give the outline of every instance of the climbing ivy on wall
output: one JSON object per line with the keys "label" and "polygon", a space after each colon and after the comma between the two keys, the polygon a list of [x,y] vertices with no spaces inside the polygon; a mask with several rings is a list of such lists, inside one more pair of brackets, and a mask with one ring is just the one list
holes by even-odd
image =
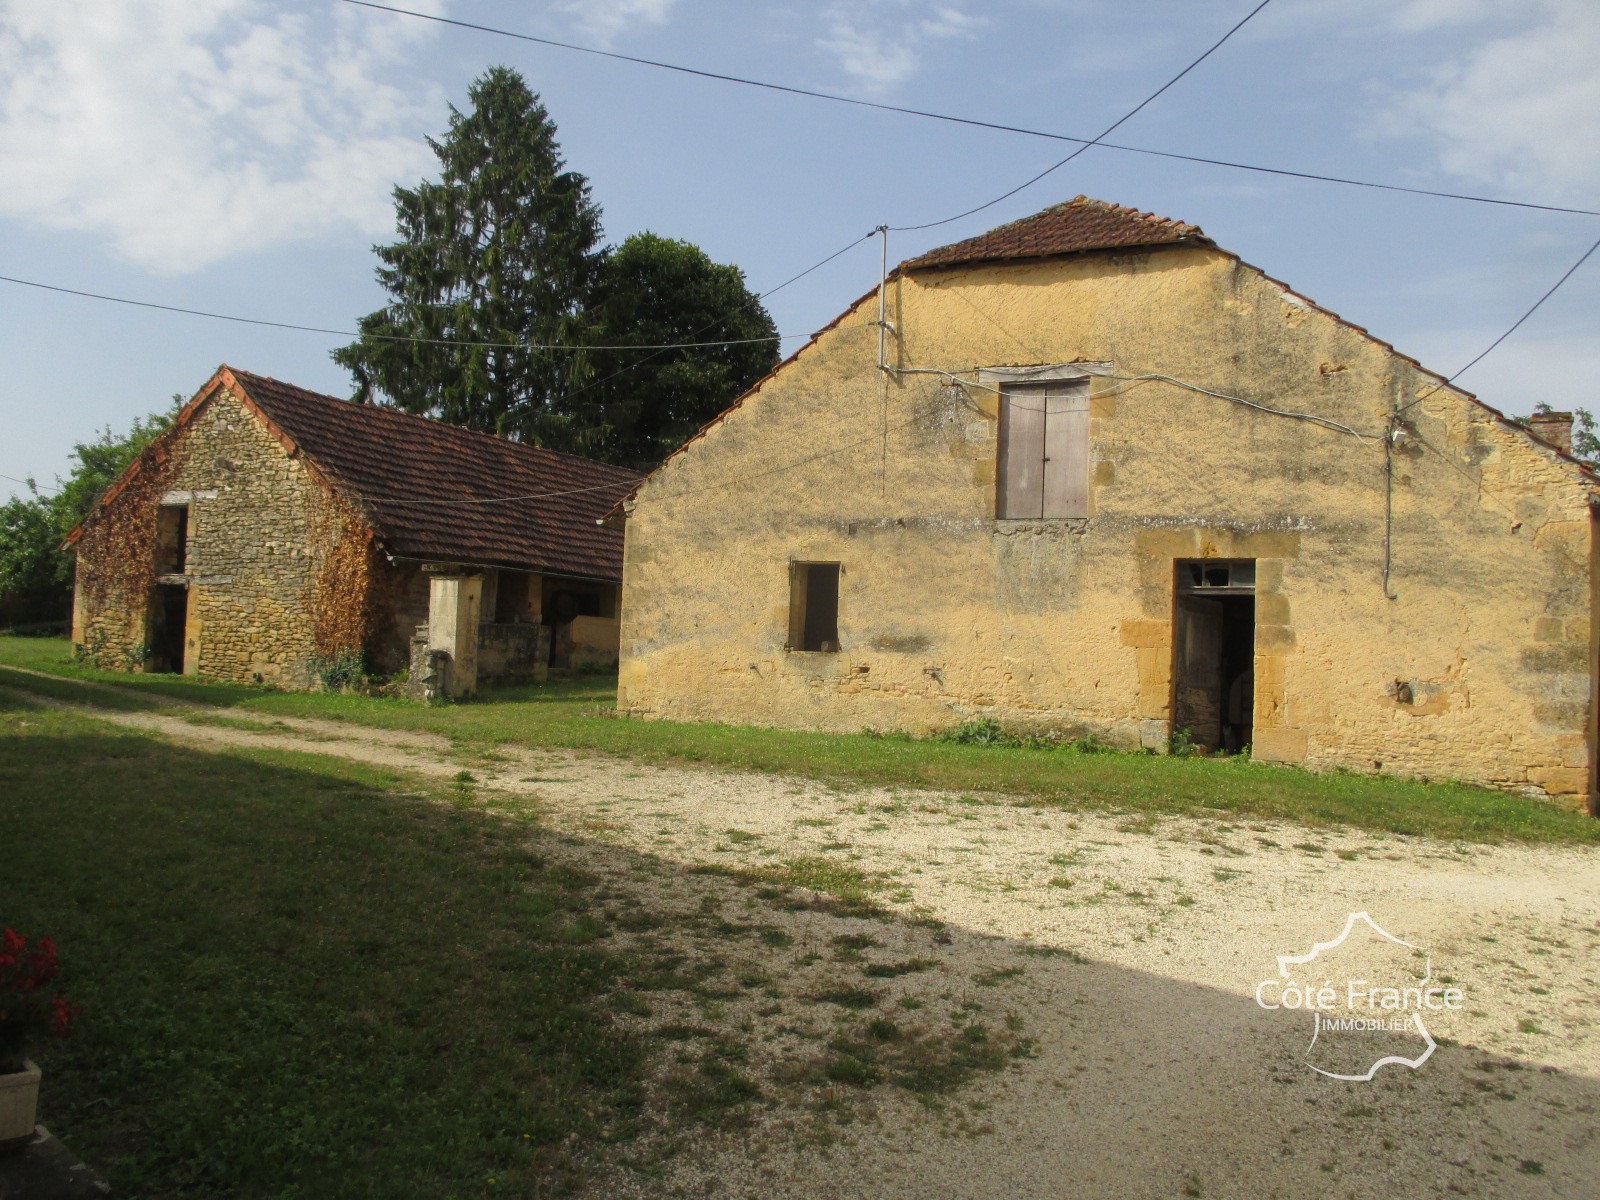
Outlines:
{"label": "climbing ivy on wall", "polygon": [[317,673],[338,675],[341,683],[345,674],[360,673],[360,663],[377,637],[384,632],[384,622],[392,607],[390,572],[383,569],[379,551],[360,515],[343,499],[329,495],[329,503],[312,509],[307,532],[318,561],[308,582],[305,603],[312,620],[312,633]]}
{"label": "climbing ivy on wall", "polygon": [[179,466],[175,457],[153,447],[145,452],[136,473],[127,478],[112,503],[104,504],[91,514],[77,545],[77,585],[89,616],[89,627],[85,632],[84,652],[99,665],[139,667],[144,659],[145,619],[155,581],[155,542],[159,500],[169,489]]}

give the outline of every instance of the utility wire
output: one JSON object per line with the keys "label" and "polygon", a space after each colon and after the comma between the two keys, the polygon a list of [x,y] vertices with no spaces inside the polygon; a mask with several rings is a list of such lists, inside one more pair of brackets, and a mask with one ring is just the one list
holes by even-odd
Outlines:
{"label": "utility wire", "polygon": [[4,479],[11,482],[23,484],[35,493],[48,493],[53,494],[57,489],[43,487],[30,479],[23,479],[6,475],[0,475],[0,479]]}
{"label": "utility wire", "polygon": [[430,14],[366,0],[340,0],[356,6],[551,47],[717,81],[969,127],[1071,143],[1222,168],[1355,187],[1361,187],[1443,199],[1595,217],[1600,217],[1600,211],[1356,179],[1314,172],[1272,167],[1108,142],[1101,138],[1089,139],[1061,133],[897,105],[684,66]]}
{"label": "utility wire", "polygon": [[651,345],[602,345],[514,342],[485,342],[362,333],[253,318],[181,307],[85,291],[0,274],[0,281],[62,294],[198,317],[288,330],[383,341],[476,348],[497,348],[530,350],[611,351],[641,350],[650,351],[735,345],[788,340],[811,336],[803,334],[777,335],[753,338]]}
{"label": "utility wire", "polygon": [[[0,281],[66,295],[179,314],[251,325],[353,338],[367,337],[381,341],[474,348],[496,348],[534,350],[609,351],[643,351],[662,352],[675,349],[702,348],[793,340],[812,336],[808,334],[775,335],[756,338],[729,339],[661,344],[593,345],[511,342],[484,342],[359,333],[187,308],[81,290],[0,274]],[[756,297],[764,300],[831,262],[875,234],[873,230]],[[720,323],[724,318],[719,318],[689,336],[695,337]]]}
{"label": "utility wire", "polygon": [[[874,229],[772,288],[758,295],[758,299],[765,300],[795,282],[877,235]],[[609,382],[627,373],[640,368],[659,357],[666,350],[657,350],[623,366],[609,374],[566,393],[568,400]],[[694,331],[688,336],[697,338],[727,318],[719,317]]]}
{"label": "utility wire", "polygon": [[[540,500],[635,486],[641,479],[631,479],[582,488],[554,492],[465,500],[398,500],[386,497],[360,497],[371,502],[386,505],[429,506],[478,506],[492,504]],[[758,299],[765,299],[823,266],[876,235],[876,231],[870,231],[845,246],[759,295]],[[568,398],[603,384],[644,364],[657,355],[652,354],[569,393]],[[696,331],[692,336],[697,336],[726,318],[720,317]]]}
{"label": "utility wire", "polygon": [[1517,321],[1476,357],[1456,372],[1452,379],[1459,377],[1481,361],[1519,329],[1600,247],[1600,240],[1596,240],[1580,257]]}
{"label": "utility wire", "polygon": [[1234,25],[1219,39],[1170,79],[1106,128],[1093,139],[1079,146],[1064,158],[1020,184],[986,202],[949,217],[934,221],[901,227],[889,227],[896,232],[912,232],[936,228],[962,219],[992,207],[1034,185],[1083,154],[1137,114],[1195,69],[1268,5],[1272,0],[1259,0],[1255,7]]}
{"label": "utility wire", "polygon": [[[836,259],[862,243],[876,236],[878,231],[874,228],[823,259],[772,288],[759,294],[758,298],[764,300],[802,278]],[[791,337],[800,335],[784,335]]]}
{"label": "utility wire", "polygon": [[1600,249],[1600,240],[1596,240],[1547,291],[1503,333],[1467,364],[1414,400],[1395,410],[1396,416],[1421,403],[1440,389],[1449,385],[1479,363],[1509,338],[1582,267],[1584,263]]}

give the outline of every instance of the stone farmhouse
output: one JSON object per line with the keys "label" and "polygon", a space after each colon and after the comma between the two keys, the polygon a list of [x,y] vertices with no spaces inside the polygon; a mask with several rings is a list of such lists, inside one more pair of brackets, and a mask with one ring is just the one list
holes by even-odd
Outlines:
{"label": "stone farmhouse", "polygon": [[379,407],[352,403],[223,366],[180,411],[170,428],[131,465],[67,539],[77,558],[72,640],[96,661],[145,671],[198,673],[222,679],[304,688],[339,679],[358,669],[389,675],[409,668],[411,691],[420,696],[469,694],[481,680],[539,679],[554,667],[610,667],[617,655],[621,535],[596,523],[637,478],[636,473]]}
{"label": "stone farmhouse", "polygon": [[834,730],[942,728],[977,717],[1161,751],[1178,740],[1307,767],[1455,778],[1594,805],[1597,637],[1595,505],[1600,479],[1569,454],[1570,414],[1517,423],[1212,242],[1195,226],[1082,197],[904,263],[653,472],[613,514],[625,527],[619,708],[646,716]]}

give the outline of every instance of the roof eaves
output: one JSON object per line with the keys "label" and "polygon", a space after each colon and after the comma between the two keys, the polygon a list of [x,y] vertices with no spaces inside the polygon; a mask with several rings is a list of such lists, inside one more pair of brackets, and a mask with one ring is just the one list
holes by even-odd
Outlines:
{"label": "roof eaves", "polygon": [[1028,265],[1096,255],[1130,254],[1184,247],[1218,248],[1213,240],[1201,233],[1162,241],[1067,250],[1023,256],[994,254],[946,261],[924,262],[913,259],[899,265],[889,274],[891,280],[901,273],[917,273],[958,270],[981,266],[1006,265]]}

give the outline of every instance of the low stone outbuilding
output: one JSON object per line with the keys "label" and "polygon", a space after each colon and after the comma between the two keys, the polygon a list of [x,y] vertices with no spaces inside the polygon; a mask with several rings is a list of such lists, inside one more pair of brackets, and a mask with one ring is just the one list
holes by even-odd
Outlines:
{"label": "low stone outbuilding", "polygon": [[608,667],[616,663],[621,536],[595,523],[638,478],[637,473],[380,407],[353,403],[224,366],[180,411],[171,427],[128,468],[67,540],[77,557],[73,641],[101,664],[302,688],[337,683],[355,673],[395,674],[409,668],[411,689],[418,695],[467,695],[483,680],[544,678],[550,667]]}
{"label": "low stone outbuilding", "polygon": [[[626,527],[619,708],[646,716],[834,730],[945,728],[975,717],[1161,751],[1177,741],[1313,767],[1455,778],[1593,804],[1596,736],[1596,475],[1569,454],[1570,417],[1546,416],[1536,428],[1512,420],[1220,247],[1194,226],[1082,198],[906,262],[669,459],[617,510]],[[1534,394],[1557,409],[1579,396]]]}

